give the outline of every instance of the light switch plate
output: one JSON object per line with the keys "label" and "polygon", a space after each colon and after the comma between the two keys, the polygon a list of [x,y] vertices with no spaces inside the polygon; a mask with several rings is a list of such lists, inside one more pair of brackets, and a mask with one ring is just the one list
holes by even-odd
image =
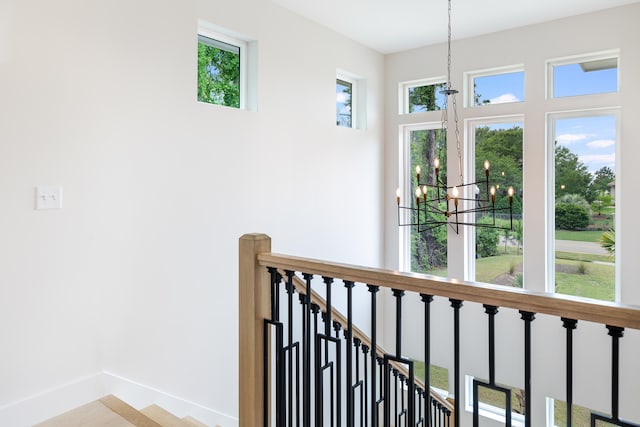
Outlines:
{"label": "light switch plate", "polygon": [[37,186],[35,190],[35,209],[39,210],[50,209],[62,209],[62,186]]}

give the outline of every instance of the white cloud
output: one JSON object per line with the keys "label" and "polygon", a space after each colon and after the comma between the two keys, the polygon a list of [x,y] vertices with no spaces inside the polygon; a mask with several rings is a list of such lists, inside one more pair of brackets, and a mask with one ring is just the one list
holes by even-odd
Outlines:
{"label": "white cloud", "polygon": [[595,140],[588,143],[587,142],[587,146],[590,148],[606,148],[615,145],[615,141],[613,140]]}
{"label": "white cloud", "polygon": [[579,157],[580,161],[587,165],[593,165],[591,164],[602,165],[615,166],[615,153],[605,154],[599,155],[595,154],[581,155]]}
{"label": "white cloud", "polygon": [[565,145],[569,145],[573,143],[581,141],[588,138],[591,135],[585,134],[561,134],[563,135],[558,135],[556,139],[558,143]]}
{"label": "white cloud", "polygon": [[489,104],[498,104],[502,103],[519,102],[520,100],[516,95],[509,93],[505,94],[503,94],[491,99]]}
{"label": "white cloud", "polygon": [[340,92],[336,94],[336,102],[341,103],[345,103],[349,100],[350,96],[351,95],[343,92]]}

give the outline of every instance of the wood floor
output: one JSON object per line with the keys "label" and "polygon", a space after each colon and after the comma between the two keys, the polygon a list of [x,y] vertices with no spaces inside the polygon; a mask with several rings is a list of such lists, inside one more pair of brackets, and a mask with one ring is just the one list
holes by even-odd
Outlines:
{"label": "wood floor", "polygon": [[109,395],[43,422],[34,427],[209,427],[204,424],[190,417],[179,418],[160,407],[156,405],[149,406],[139,411],[114,396]]}

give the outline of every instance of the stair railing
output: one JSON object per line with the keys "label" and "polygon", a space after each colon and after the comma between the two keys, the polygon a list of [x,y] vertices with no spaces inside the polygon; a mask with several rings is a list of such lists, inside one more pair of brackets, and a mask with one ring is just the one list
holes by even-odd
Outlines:
{"label": "stair railing", "polygon": [[[462,401],[460,357],[461,310],[465,302],[482,304],[487,315],[489,376],[487,380],[473,379],[473,426],[479,426],[479,387],[487,388],[504,394],[508,409],[512,391],[496,383],[495,342],[495,318],[500,308],[519,310],[523,322],[525,427],[540,425],[540,420],[533,424],[531,382],[532,374],[532,324],[537,313],[559,317],[566,332],[565,372],[567,412],[566,426],[572,426],[573,384],[573,334],[579,320],[604,324],[611,338],[611,415],[591,413],[591,426],[603,420],[611,425],[627,427],[640,425],[621,419],[619,410],[620,342],[625,328],[640,329],[640,308],[631,306],[528,291],[521,289],[465,282],[407,273],[273,254],[269,236],[254,234],[240,238],[239,282],[240,302],[239,373],[240,427],[259,426],[294,427],[333,426],[448,426],[447,422],[459,427]],[[450,404],[436,399],[430,391],[429,371],[431,336],[431,304],[434,298],[446,298],[450,301],[453,317],[453,408],[448,418],[434,410]],[[424,309],[424,338],[425,380],[416,383],[413,360],[402,356],[402,302],[406,292],[419,293]],[[396,302],[395,351],[388,354],[377,345],[377,294],[381,287],[391,289]],[[370,294],[371,338],[353,326],[353,288],[364,285]],[[342,281],[346,294],[347,316],[337,315],[332,306],[332,293],[339,285]],[[324,285],[325,302],[312,298],[314,277]],[[511,410],[505,411],[505,424],[511,426]],[[294,303],[296,288],[299,294],[298,303]],[[299,274],[303,283],[296,283]]]}

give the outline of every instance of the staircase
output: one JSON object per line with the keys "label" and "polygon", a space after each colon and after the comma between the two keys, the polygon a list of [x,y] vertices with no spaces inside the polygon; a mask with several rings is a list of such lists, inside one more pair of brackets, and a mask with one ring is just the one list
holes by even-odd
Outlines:
{"label": "staircase", "polygon": [[179,418],[157,405],[151,405],[139,411],[111,394],[100,399],[77,408],[48,420],[34,427],[161,427],[209,427],[191,417]]}

